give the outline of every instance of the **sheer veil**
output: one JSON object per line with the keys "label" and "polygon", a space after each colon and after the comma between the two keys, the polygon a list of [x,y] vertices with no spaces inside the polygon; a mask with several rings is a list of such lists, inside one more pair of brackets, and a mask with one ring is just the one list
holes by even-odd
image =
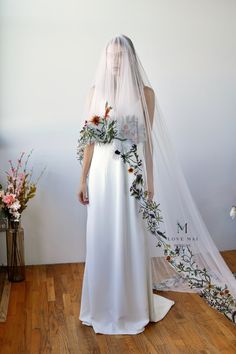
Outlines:
{"label": "sheer veil", "polygon": [[[235,323],[236,319],[236,280],[218,250],[200,214],[189,189],[173,147],[158,100],[137,53],[130,38],[121,34],[111,39],[103,49],[94,80],[89,91],[84,109],[84,118],[85,124],[80,133],[85,131],[89,122],[95,123],[93,133],[99,128],[96,119],[102,116],[117,123],[104,133],[99,135],[98,143],[102,141],[101,136],[106,138],[103,142],[113,143],[114,149],[114,158],[122,158],[125,164],[133,169],[133,182],[130,186],[130,198],[135,197],[139,206],[148,230],[148,242],[150,250],[152,267],[153,289],[186,292],[197,292],[211,306],[222,313]],[[89,142],[80,136],[77,149],[78,159],[82,162],[83,149]],[[114,138],[107,140],[107,135]],[[140,155],[145,157],[140,161]]]}

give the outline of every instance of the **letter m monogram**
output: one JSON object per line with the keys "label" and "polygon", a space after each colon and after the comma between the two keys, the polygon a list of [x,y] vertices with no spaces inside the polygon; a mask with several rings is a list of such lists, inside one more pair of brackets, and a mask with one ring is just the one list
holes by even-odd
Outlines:
{"label": "letter m monogram", "polygon": [[178,221],[177,224],[177,233],[179,233],[179,229],[181,229],[182,232],[184,229],[186,234],[187,232],[187,222],[183,225],[185,226],[181,226],[181,225]]}

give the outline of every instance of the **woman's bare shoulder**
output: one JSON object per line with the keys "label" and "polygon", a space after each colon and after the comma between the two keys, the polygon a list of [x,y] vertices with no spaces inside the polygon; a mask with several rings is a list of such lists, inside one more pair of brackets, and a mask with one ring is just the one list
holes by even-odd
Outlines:
{"label": "woman's bare shoulder", "polygon": [[152,97],[156,96],[155,95],[155,92],[154,91],[151,87],[147,86],[144,86],[144,90],[145,96]]}
{"label": "woman's bare shoulder", "polygon": [[155,94],[154,90],[150,87],[148,86],[144,86],[144,93],[147,104],[153,106],[155,103]]}

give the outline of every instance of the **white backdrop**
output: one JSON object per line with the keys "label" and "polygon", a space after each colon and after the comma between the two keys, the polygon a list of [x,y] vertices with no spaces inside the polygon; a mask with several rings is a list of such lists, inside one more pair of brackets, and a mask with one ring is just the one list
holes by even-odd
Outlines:
{"label": "white backdrop", "polygon": [[[22,151],[34,150],[28,166],[33,166],[35,179],[46,164],[48,168],[39,182],[36,197],[29,202],[28,207],[23,213],[22,221],[25,231],[26,264],[60,263],[85,261],[86,206],[82,206],[77,200],[80,172],[79,163],[76,159],[76,146],[83,118],[82,114],[85,97],[95,71],[102,47],[115,35],[123,33],[132,39],[145,69],[157,94],[190,189],[211,234],[219,250],[236,249],[236,221],[231,220],[229,213],[232,204],[236,204],[236,170],[235,165],[236,141],[235,137],[236,127],[236,48],[235,44],[236,32],[236,2],[232,0],[148,0],[115,1],[111,0],[90,1],[74,0],[0,0],[1,12],[1,43],[0,80],[1,88],[0,105],[0,183],[5,184],[9,158],[16,161]],[[3,232],[0,236],[0,261],[5,263],[4,236]]]}

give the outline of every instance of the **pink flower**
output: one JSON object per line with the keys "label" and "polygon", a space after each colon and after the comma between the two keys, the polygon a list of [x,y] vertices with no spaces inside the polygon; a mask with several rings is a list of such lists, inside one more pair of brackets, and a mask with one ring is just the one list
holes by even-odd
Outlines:
{"label": "pink flower", "polygon": [[8,205],[10,205],[15,202],[15,195],[13,194],[8,194],[7,196],[6,194],[3,198],[3,202],[7,204]]}
{"label": "pink flower", "polygon": [[25,175],[24,173],[19,173],[18,176],[19,179],[22,180],[24,179]]}

